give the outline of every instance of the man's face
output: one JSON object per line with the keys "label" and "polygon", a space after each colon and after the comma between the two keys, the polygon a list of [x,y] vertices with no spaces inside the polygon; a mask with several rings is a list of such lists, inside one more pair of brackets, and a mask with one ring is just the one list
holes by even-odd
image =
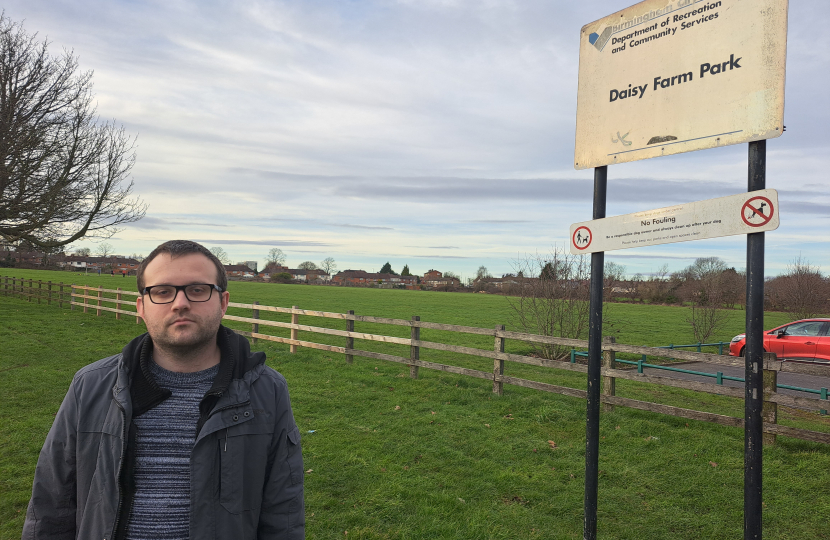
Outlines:
{"label": "man's face", "polygon": [[[179,350],[183,353],[205,346],[214,341],[223,316],[227,308],[229,296],[228,292],[213,291],[209,300],[204,302],[193,302],[188,300],[183,290],[177,293],[172,303],[164,304],[153,304],[148,294],[137,297],[137,311],[144,321],[148,332],[156,345],[172,352]],[[217,280],[217,269],[209,259],[200,253],[194,253],[171,258],[170,254],[162,253],[153,259],[146,268],[144,274],[145,288],[157,285],[167,285],[214,284]]]}

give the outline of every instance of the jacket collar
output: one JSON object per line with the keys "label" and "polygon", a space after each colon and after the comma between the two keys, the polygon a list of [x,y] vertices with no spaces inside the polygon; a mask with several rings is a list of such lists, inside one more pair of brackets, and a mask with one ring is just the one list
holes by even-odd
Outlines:
{"label": "jacket collar", "polygon": [[[130,394],[134,416],[138,416],[155,407],[170,396],[171,392],[160,387],[150,373],[149,362],[152,362],[152,354],[153,342],[149,335],[145,333],[131,341],[123,350],[123,363],[132,375],[130,386]],[[226,393],[233,379],[240,378],[253,367],[264,362],[265,357],[264,353],[255,353],[251,354],[247,340],[224,326],[220,326],[216,336],[221,353],[219,369],[211,388],[207,393],[200,407],[204,406],[208,411],[220,396]]]}

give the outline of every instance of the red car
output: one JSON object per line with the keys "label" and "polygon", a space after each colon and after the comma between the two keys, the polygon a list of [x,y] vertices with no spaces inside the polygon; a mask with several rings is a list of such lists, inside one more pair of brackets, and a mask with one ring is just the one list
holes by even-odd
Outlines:
{"label": "red car", "polygon": [[[772,352],[776,354],[779,360],[791,360],[822,363],[830,363],[830,319],[823,318],[801,320],[786,324],[765,332],[763,336],[763,346],[765,352]],[[741,334],[731,339],[729,355],[734,356],[744,356],[745,334]]]}

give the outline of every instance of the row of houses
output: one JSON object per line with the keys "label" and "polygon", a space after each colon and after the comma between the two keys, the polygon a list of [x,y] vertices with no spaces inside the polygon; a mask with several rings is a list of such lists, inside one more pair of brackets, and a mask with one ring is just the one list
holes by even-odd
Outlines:
{"label": "row of houses", "polygon": [[[461,285],[459,279],[453,276],[443,276],[442,272],[431,269],[421,277],[412,275],[404,276],[387,273],[373,273],[362,270],[343,270],[332,276],[321,270],[291,269],[284,266],[269,264],[261,272],[257,272],[255,260],[237,264],[224,265],[228,276],[233,278],[269,280],[273,275],[288,274],[291,280],[309,283],[329,283],[337,285],[366,287],[371,286],[409,288],[455,288]],[[141,262],[132,258],[117,256],[85,256],[60,254],[48,255],[48,264],[58,266],[67,270],[90,272],[124,273],[133,274]],[[46,265],[47,256],[40,252],[0,251],[0,260],[34,266]]]}
{"label": "row of houses", "polygon": [[332,282],[337,285],[346,286],[369,286],[388,285],[393,287],[400,286],[407,288],[414,288],[418,280],[417,276],[403,276],[386,273],[372,273],[361,270],[344,270],[339,272],[332,278]]}
{"label": "row of houses", "polygon": [[454,288],[460,286],[460,280],[452,276],[445,277],[440,271],[430,269],[423,277],[411,275],[407,276],[387,273],[372,273],[361,270],[343,270],[332,277],[332,283],[343,286],[356,286],[360,287],[377,286],[383,288],[404,288],[408,289],[423,288]]}
{"label": "row of houses", "polygon": [[134,272],[141,262],[132,258],[117,256],[89,256],[67,255],[63,253],[48,255],[41,252],[0,251],[0,261],[6,261],[11,263],[32,266],[57,266],[66,270],[99,271],[111,271],[115,273]]}
{"label": "row of houses", "polygon": [[[299,281],[310,283],[326,283],[331,280],[331,276],[321,269],[293,269],[280,265],[270,263],[257,275],[261,278],[267,280],[276,275],[285,274],[290,275],[290,280]],[[245,271],[241,268],[236,267],[240,265],[235,265],[233,271]],[[232,267],[226,267],[227,270]],[[251,277],[247,275],[243,277]]]}

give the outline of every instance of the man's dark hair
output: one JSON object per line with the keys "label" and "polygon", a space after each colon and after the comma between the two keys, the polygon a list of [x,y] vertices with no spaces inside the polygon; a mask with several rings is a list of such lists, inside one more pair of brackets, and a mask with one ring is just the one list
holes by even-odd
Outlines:
{"label": "man's dark hair", "polygon": [[170,240],[156,247],[140,264],[137,269],[137,284],[138,292],[141,294],[145,287],[144,276],[144,272],[149,263],[158,255],[162,253],[168,253],[172,258],[193,253],[199,253],[204,255],[213,263],[217,270],[217,276],[216,283],[223,291],[227,290],[227,284],[228,280],[226,271],[223,265],[215,255],[206,248],[200,244],[189,240]]}

